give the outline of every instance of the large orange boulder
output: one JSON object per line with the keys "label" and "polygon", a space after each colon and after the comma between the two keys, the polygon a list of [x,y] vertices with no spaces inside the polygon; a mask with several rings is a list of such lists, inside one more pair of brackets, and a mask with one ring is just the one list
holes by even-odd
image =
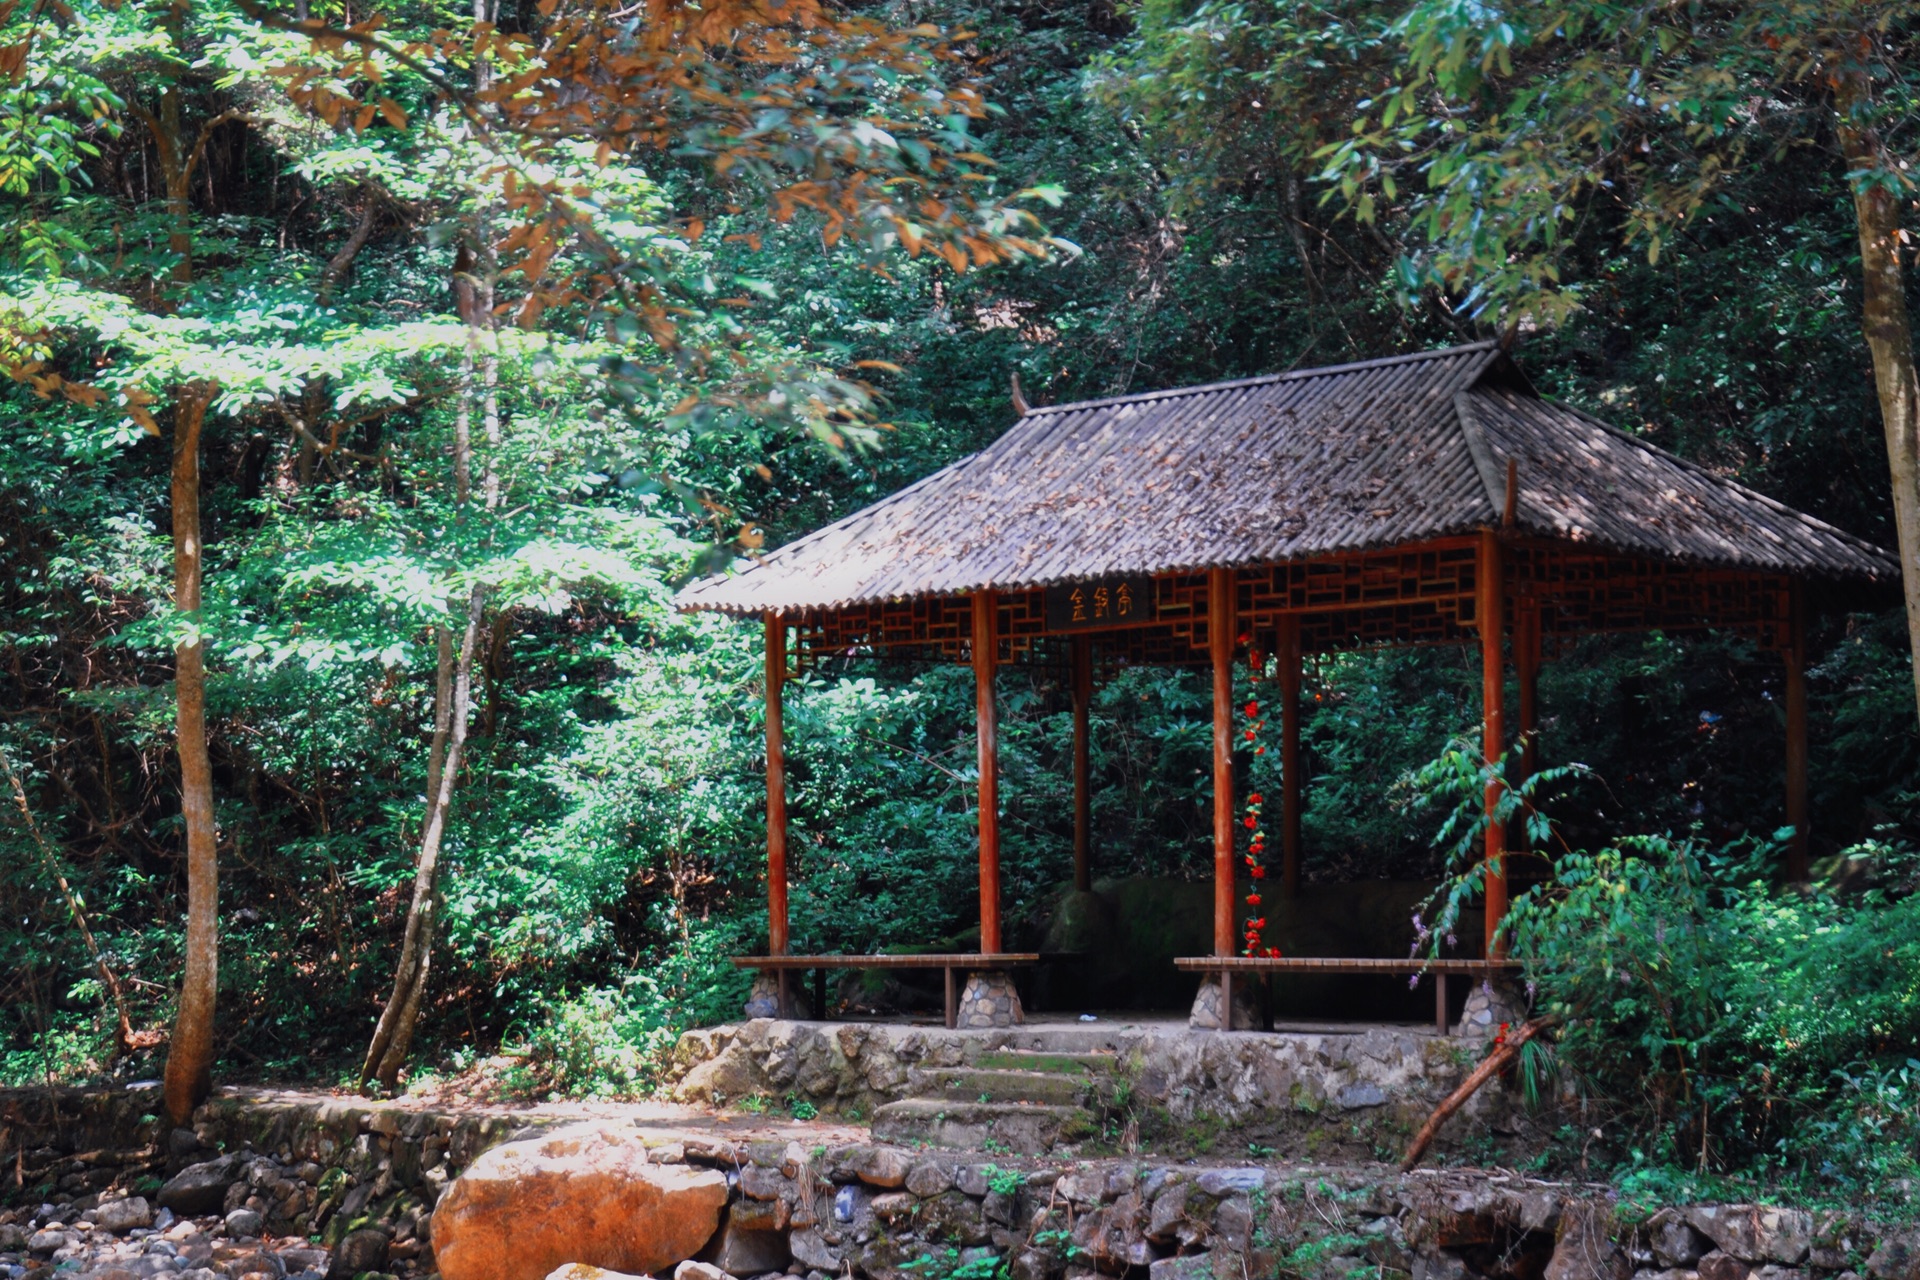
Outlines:
{"label": "large orange boulder", "polygon": [[699,1252],[714,1234],[729,1194],[725,1175],[714,1170],[649,1163],[646,1149],[636,1136],[613,1125],[583,1123],[534,1139],[506,1144],[482,1154],[442,1195],[432,1216],[431,1239],[442,1280],[542,1280],[562,1264],[578,1262],[625,1273],[657,1272]]}

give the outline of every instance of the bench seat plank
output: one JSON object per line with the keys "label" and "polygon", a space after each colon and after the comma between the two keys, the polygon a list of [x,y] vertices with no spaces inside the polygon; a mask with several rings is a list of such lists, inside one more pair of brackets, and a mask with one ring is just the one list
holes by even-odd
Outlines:
{"label": "bench seat plank", "polygon": [[964,968],[986,969],[1039,963],[1039,953],[924,953],[905,955],[757,955],[732,957],[731,961],[736,967],[770,970],[795,970],[825,968],[867,969]]}
{"label": "bench seat plank", "polygon": [[1435,1027],[1438,1034],[1445,1036],[1449,1030],[1448,976],[1483,976],[1520,970],[1519,962],[1508,960],[1391,958],[1361,957],[1299,957],[1207,956],[1175,958],[1174,965],[1182,971],[1220,974],[1223,987],[1222,1007],[1231,1010],[1230,984],[1234,973],[1289,973],[1433,975],[1435,982]]}
{"label": "bench seat plank", "polygon": [[1409,974],[1416,973],[1473,974],[1517,970],[1521,964],[1512,960],[1491,962],[1475,959],[1426,960],[1418,958],[1328,957],[1282,957],[1176,957],[1174,965],[1184,971],[1284,972],[1291,971]]}

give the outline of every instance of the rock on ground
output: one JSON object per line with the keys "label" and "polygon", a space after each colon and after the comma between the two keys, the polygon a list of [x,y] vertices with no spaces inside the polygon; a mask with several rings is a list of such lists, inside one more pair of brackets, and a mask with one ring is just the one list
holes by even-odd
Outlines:
{"label": "rock on ground", "polygon": [[145,1198],[136,1196],[123,1199],[104,1201],[88,1214],[97,1229],[116,1233],[153,1226],[154,1218],[153,1209]]}
{"label": "rock on ground", "polygon": [[509,1143],[484,1153],[450,1186],[436,1208],[431,1232],[442,1280],[542,1280],[563,1264],[580,1263],[632,1273],[657,1272],[699,1252],[713,1236],[730,1192],[725,1175],[715,1170],[649,1163],[647,1149],[634,1133],[612,1123],[573,1125],[533,1140]]}
{"label": "rock on ground", "polygon": [[222,1156],[215,1159],[189,1165],[160,1188],[157,1199],[159,1206],[187,1216],[219,1212],[223,1206],[228,1187],[238,1180],[238,1160],[233,1156]]}

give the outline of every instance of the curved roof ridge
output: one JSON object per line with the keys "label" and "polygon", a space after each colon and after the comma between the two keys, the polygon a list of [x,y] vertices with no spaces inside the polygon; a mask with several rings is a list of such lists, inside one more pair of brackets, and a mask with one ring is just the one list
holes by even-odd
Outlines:
{"label": "curved roof ridge", "polygon": [[1076,411],[1237,389],[1244,387],[1316,378],[1426,360],[1460,356],[1477,351],[1499,350],[1498,339],[1486,339],[1476,342],[1412,353],[1333,365],[1292,370],[1238,379],[1134,393],[1046,406],[1030,406],[1024,417]]}

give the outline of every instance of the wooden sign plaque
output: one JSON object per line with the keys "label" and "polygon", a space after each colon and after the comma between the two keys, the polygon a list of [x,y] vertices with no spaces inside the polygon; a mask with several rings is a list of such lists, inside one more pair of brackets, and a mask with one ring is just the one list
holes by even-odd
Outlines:
{"label": "wooden sign plaque", "polygon": [[1151,622],[1155,616],[1154,581],[1149,577],[1124,577],[1065,584],[1045,588],[1047,628],[1054,632],[1097,630]]}

